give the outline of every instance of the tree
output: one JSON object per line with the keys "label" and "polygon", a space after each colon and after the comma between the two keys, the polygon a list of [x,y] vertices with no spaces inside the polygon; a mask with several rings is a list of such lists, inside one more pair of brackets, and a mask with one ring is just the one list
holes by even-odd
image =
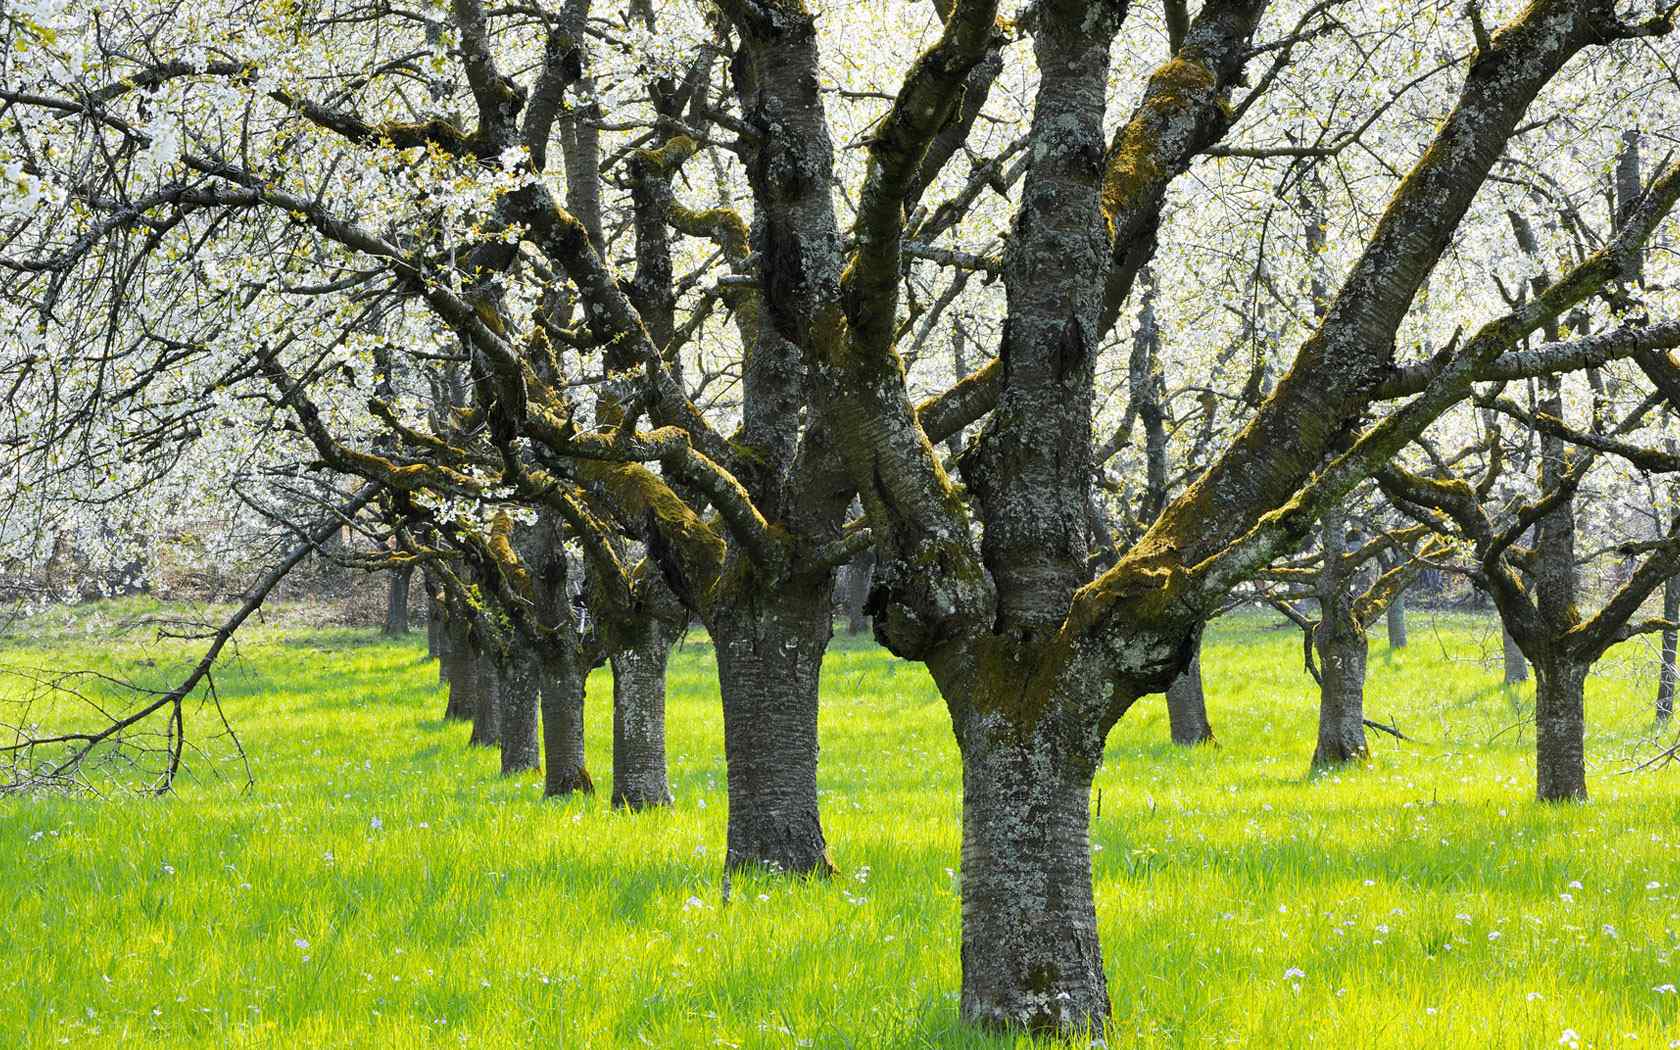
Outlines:
{"label": "tree", "polygon": [[[1398,650],[1408,647],[1408,637],[1406,611],[1406,588],[1402,588],[1390,599],[1384,614],[1388,644],[1391,650]],[[1385,571],[1394,567],[1392,556],[1383,558],[1382,566]]]}
{"label": "tree", "polygon": [[[965,515],[902,393],[889,335],[879,321],[883,282],[871,275],[896,264],[897,215],[860,201],[860,252],[842,289],[851,336],[841,366],[840,415],[859,420],[846,447],[880,551],[876,629],[898,654],[927,662],[951,709],[964,765],[964,1015],[982,1022],[1074,1027],[1109,1011],[1090,893],[1087,796],[1108,729],[1138,695],[1163,688],[1187,661],[1195,627],[1230,588],[1305,538],[1317,516],[1410,440],[1527,332],[1626,268],[1614,254],[1598,261],[1599,281],[1577,280],[1482,328],[1461,348],[1426,365],[1420,394],[1375,425],[1358,425],[1393,374],[1394,334],[1426,274],[1540,88],[1579,51],[1630,34],[1606,6],[1537,3],[1491,38],[1483,33],[1456,106],[1389,203],[1317,330],[1301,347],[1291,368],[1233,443],[1106,574],[1086,582],[1085,489],[1089,476],[1091,348],[1105,291],[1126,286],[1149,249],[1166,184],[1239,108],[1226,103],[1260,11],[1241,4],[1208,4],[1187,31],[1180,56],[1158,71],[1109,151],[1100,149],[1103,60],[1119,11],[1045,4],[1033,36],[1042,69],[1028,175],[1003,272],[1010,309],[1001,354],[1004,389],[980,439],[959,464],[985,534],[975,551]],[[874,142],[871,185],[887,188],[915,150],[920,81],[912,77]],[[941,68],[937,50],[921,69]]]}
{"label": "tree", "polygon": [[408,615],[409,595],[413,572],[413,568],[392,570],[388,578],[386,612],[381,632],[388,636],[402,636],[408,633]]}
{"label": "tree", "polygon": [[[1680,393],[1673,361],[1667,354],[1646,354],[1634,358],[1655,391],[1624,409],[1620,421],[1611,425],[1617,408],[1595,361],[1588,361],[1590,421],[1584,430],[1567,425],[1563,377],[1554,373],[1540,378],[1538,396],[1528,410],[1502,395],[1499,386],[1478,399],[1485,409],[1515,420],[1539,435],[1539,453],[1533,494],[1498,508],[1493,497],[1505,463],[1498,426],[1490,427],[1481,480],[1473,487],[1437,456],[1428,478],[1393,465],[1379,475],[1390,496],[1424,512],[1418,518],[1439,528],[1450,521],[1474,548],[1476,579],[1496,599],[1505,629],[1535,668],[1537,796],[1544,802],[1586,798],[1584,685],[1592,666],[1610,646],[1635,634],[1664,629],[1668,620],[1633,621],[1642,603],[1680,569],[1680,540],[1672,530],[1657,539],[1616,548],[1619,553],[1645,557],[1591,616],[1584,615],[1575,497],[1590,471],[1607,457],[1621,457],[1648,471],[1670,472],[1679,464],[1670,454],[1623,439],[1643,427],[1651,410]],[[1614,273],[1625,282],[1636,277],[1635,250],[1680,194],[1680,175],[1672,168],[1638,194],[1612,200],[1612,230],[1599,251],[1579,259],[1568,273],[1555,279],[1537,267],[1532,280],[1534,303],[1546,300],[1619,253],[1627,260]],[[1532,228],[1513,212],[1512,225],[1524,257],[1533,265],[1537,252]],[[1598,292],[1617,307],[1626,303],[1615,282],[1606,283]],[[1615,340],[1619,331],[1581,336],[1582,344]],[[1589,331],[1589,319],[1579,310],[1569,318],[1573,329]],[[1557,323],[1548,321],[1546,334],[1556,339]],[[1520,542],[1532,530],[1532,547]]]}
{"label": "tree", "polygon": [[[1406,547],[1418,538],[1421,528],[1385,530],[1378,527],[1367,541],[1347,507],[1334,507],[1322,515],[1317,559],[1301,559],[1268,568],[1264,578],[1306,585],[1280,596],[1269,596],[1270,603],[1302,629],[1305,667],[1320,688],[1320,710],[1317,741],[1310,765],[1314,771],[1365,762],[1370,757],[1365,728],[1375,728],[1403,738],[1399,730],[1365,718],[1364,703],[1370,628],[1437,549],[1414,552]],[[1306,597],[1315,599],[1320,613],[1315,621],[1298,611],[1296,603]],[[1374,562],[1385,567],[1374,572]]]}

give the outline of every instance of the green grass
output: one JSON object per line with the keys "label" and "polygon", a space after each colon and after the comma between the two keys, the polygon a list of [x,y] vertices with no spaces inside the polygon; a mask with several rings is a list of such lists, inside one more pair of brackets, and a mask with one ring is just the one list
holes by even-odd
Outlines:
{"label": "green grass", "polygon": [[[439,721],[444,702],[419,638],[391,645],[360,631],[273,626],[254,629],[217,682],[250,753],[255,787],[215,743],[174,798],[101,801],[43,798],[0,801],[0,1046],[993,1047],[1018,1041],[969,1033],[957,1023],[959,770],[946,714],[925,673],[864,643],[838,638],[825,667],[821,780],[824,821],[841,877],[822,883],[736,880],[734,904],[719,906],[726,810],[719,704],[709,648],[692,639],[672,662],[669,727],[674,809],[635,815],[612,812],[604,796],[543,803],[537,776],[499,780],[493,753],[466,749],[466,727]],[[1376,735],[1370,768],[1309,781],[1317,699],[1301,669],[1299,636],[1253,617],[1219,624],[1204,655],[1211,714],[1222,747],[1187,752],[1170,747],[1160,698],[1141,701],[1112,735],[1093,827],[1097,900],[1115,1015],[1112,1046],[1553,1047],[1571,1029],[1585,1046],[1674,1046],[1680,969],[1680,768],[1618,775],[1652,747],[1650,646],[1625,645],[1589,684],[1591,804],[1543,808],[1532,800],[1530,693],[1499,686],[1498,637],[1482,619],[1413,617],[1411,648],[1393,654],[1374,636],[1367,713],[1420,738],[1414,746]],[[100,668],[166,684],[189,649],[111,639],[102,620],[18,627],[0,646],[0,664]],[[610,684],[603,670],[590,681],[590,763],[603,787],[609,776]]]}

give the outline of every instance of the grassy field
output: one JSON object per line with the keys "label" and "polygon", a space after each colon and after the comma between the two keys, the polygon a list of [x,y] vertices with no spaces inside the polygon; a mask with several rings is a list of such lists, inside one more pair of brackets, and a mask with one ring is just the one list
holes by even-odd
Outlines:
{"label": "grassy field", "polygon": [[[493,753],[466,749],[466,727],[439,721],[444,702],[419,636],[395,645],[353,630],[254,629],[217,679],[257,779],[248,793],[237,764],[200,758],[176,797],[148,800],[0,800],[0,1046],[995,1047],[1018,1041],[970,1033],[957,1024],[959,770],[946,715],[924,672],[860,641],[838,638],[825,667],[821,780],[824,820],[841,877],[818,883],[736,881],[734,904],[719,906],[726,807],[719,706],[709,647],[691,639],[673,660],[669,726],[674,809],[638,816],[611,812],[604,796],[543,803],[537,776],[499,780]],[[1395,653],[1373,637],[1368,715],[1401,725],[1418,744],[1377,737],[1368,769],[1308,780],[1317,700],[1300,666],[1299,636],[1255,616],[1219,624],[1205,653],[1210,713],[1222,746],[1186,752],[1170,747],[1161,700],[1142,700],[1112,734],[1093,829],[1097,898],[1114,1010],[1112,1046],[1680,1046],[1680,767],[1619,775],[1653,749],[1651,648],[1626,645],[1589,684],[1591,804],[1544,809],[1532,801],[1530,693],[1499,686],[1498,637],[1484,620],[1413,615],[1411,647]],[[98,616],[29,626],[0,641],[0,665],[99,668],[165,683],[189,650],[112,637]],[[590,683],[590,762],[603,788],[610,771],[610,683],[603,669]]]}

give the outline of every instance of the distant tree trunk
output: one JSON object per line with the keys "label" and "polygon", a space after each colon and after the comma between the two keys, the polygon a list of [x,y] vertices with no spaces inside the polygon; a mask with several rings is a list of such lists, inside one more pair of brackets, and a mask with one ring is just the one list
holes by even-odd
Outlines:
{"label": "distant tree trunk", "polygon": [[1191,746],[1213,742],[1215,738],[1207,715],[1200,660],[1202,645],[1202,635],[1200,631],[1195,636],[1193,653],[1189,663],[1168,688],[1166,695],[1172,743],[1183,746]]}
{"label": "distant tree trunk", "polygon": [[[1656,708],[1656,719],[1659,724],[1666,724],[1673,716],[1676,679],[1677,630],[1666,629],[1661,632],[1661,663]],[[1680,580],[1671,577],[1663,584],[1663,618],[1671,623],[1680,621]]]}
{"label": "distant tree trunk", "polygon": [[439,663],[438,682],[442,684],[448,681],[445,665],[453,650],[464,644],[457,631],[452,627],[452,618],[454,611],[444,596],[442,590],[431,592],[431,617],[435,624],[436,644],[436,653]]}
{"label": "distant tree trunk", "polygon": [[410,566],[405,568],[394,570],[389,573],[386,612],[383,633],[388,636],[403,636],[409,632],[408,611],[409,597],[414,569]]}
{"label": "distant tree trunk", "polygon": [[613,807],[638,809],[669,805],[673,800],[668,781],[665,733],[666,669],[670,650],[682,629],[652,619],[643,638],[611,655],[614,689],[613,724]]}
{"label": "distant tree trunk", "polygon": [[1367,760],[1369,756],[1363,717],[1363,700],[1368,644],[1365,630],[1354,615],[1351,573],[1341,565],[1348,544],[1345,518],[1338,509],[1325,514],[1321,527],[1323,564],[1319,585],[1320,619],[1314,633],[1314,645],[1319,657],[1321,702],[1317,744],[1311,764],[1314,770]]}
{"label": "distant tree trunk", "polygon": [[422,584],[425,589],[427,616],[427,658],[441,658],[443,642],[443,627],[442,623],[443,607],[433,583],[423,575]]}
{"label": "distant tree trunk", "polygon": [[1501,630],[1503,650],[1504,680],[1505,685],[1510,686],[1525,682],[1529,679],[1529,671],[1527,661],[1516,639],[1501,621]]}
{"label": "distant tree trunk", "polygon": [[550,641],[541,648],[539,691],[545,798],[593,792],[593,782],[587,769],[584,741],[584,690],[592,661],[573,597],[575,578],[563,544],[564,528],[554,511],[540,510],[534,527],[515,530],[519,558],[530,568],[535,612],[539,621],[554,633]]}
{"label": "distant tree trunk", "polygon": [[869,629],[869,621],[865,609],[875,558],[873,547],[859,554],[845,569],[845,605],[847,616],[847,630],[849,635],[856,635]]}
{"label": "distant tree trunk", "polygon": [[834,575],[826,574],[827,585],[807,581],[740,598],[713,613],[708,624],[715,644],[718,676],[722,695],[729,806],[726,868],[763,868],[797,874],[829,874],[833,869],[819,817],[816,778],[818,751],[818,692],[822,655],[832,632],[830,601]]}
{"label": "distant tree trunk", "polygon": [[499,745],[500,739],[498,711],[500,700],[499,671],[495,657],[474,639],[469,649],[469,660],[477,680],[476,703],[472,718],[472,730],[468,745],[492,747]]}
{"label": "distant tree trunk", "polygon": [[501,771],[503,776],[540,768],[538,741],[538,713],[542,662],[539,654],[527,638],[515,637],[510,644],[508,655],[500,669],[499,726],[501,753]]}
{"label": "distant tree trunk", "polygon": [[[1530,677],[1528,663],[1521,645],[1507,627],[1502,614],[1500,614],[1500,627],[1502,647],[1503,673],[1504,684],[1508,687],[1528,681]],[[1533,533],[1529,531],[1524,534],[1526,542],[1532,542]],[[1477,587],[1474,592],[1485,597],[1488,593]]]}
{"label": "distant tree trunk", "polygon": [[571,652],[550,653],[544,663],[541,684],[542,729],[545,770],[544,796],[551,797],[594,792],[594,785],[587,768],[584,741],[584,699],[587,671]]}
{"label": "distant tree trunk", "polygon": [[1438,599],[1444,588],[1443,576],[1440,570],[1432,567],[1426,567],[1420,571],[1415,589],[1417,593],[1427,596],[1432,599]]}
{"label": "distant tree trunk", "polygon": [[1388,640],[1390,650],[1403,649],[1408,645],[1405,598],[1405,591],[1402,590],[1392,598],[1386,610],[1386,617]]}
{"label": "distant tree trunk", "polygon": [[143,557],[130,560],[114,573],[108,583],[109,593],[114,596],[126,596],[149,593],[151,586],[147,573],[146,561]]}
{"label": "distant tree trunk", "polygon": [[325,542],[319,545],[314,563],[318,571],[315,592],[318,597],[336,597],[340,592],[340,585],[343,574],[337,558],[347,546],[346,538],[347,528],[340,528],[332,533]]}
{"label": "distant tree trunk", "polygon": [[446,637],[440,662],[440,674],[449,687],[445,715],[446,720],[468,720],[473,718],[478,708],[478,676],[467,626],[459,615],[447,619],[441,627]]}

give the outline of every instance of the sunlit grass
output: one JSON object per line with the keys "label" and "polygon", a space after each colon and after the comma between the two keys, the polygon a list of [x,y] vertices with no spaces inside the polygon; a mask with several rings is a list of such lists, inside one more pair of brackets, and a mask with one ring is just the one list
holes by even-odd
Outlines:
{"label": "sunlit grass", "polygon": [[[725,908],[719,882],[726,812],[719,704],[709,648],[692,639],[673,660],[669,727],[674,809],[631,816],[598,797],[542,803],[538,776],[501,781],[492,752],[465,748],[466,727],[440,722],[444,702],[420,635],[395,645],[359,631],[257,628],[216,681],[249,752],[255,786],[217,744],[172,799],[103,801],[0,800],[0,1046],[385,1046],[926,1047],[1011,1045],[957,1024],[959,769],[944,707],[923,671],[858,640],[838,638],[825,668],[821,775],[825,826],[841,876],[824,884],[737,879]],[[1368,713],[1419,739],[1411,745],[1376,734],[1370,768],[1308,780],[1317,700],[1301,668],[1299,634],[1240,617],[1213,630],[1204,660],[1218,748],[1171,748],[1160,698],[1142,700],[1112,735],[1093,832],[1099,910],[1119,1045],[1556,1046],[1572,1031],[1582,1046],[1667,1045],[1680,1038],[1680,768],[1619,775],[1652,750],[1653,651],[1627,645],[1589,686],[1591,804],[1545,808],[1533,802],[1531,691],[1499,686],[1498,636],[1482,618],[1414,616],[1411,648],[1395,654],[1373,635]],[[62,668],[86,665],[167,685],[190,649],[112,640],[82,619],[0,641],[0,664]],[[610,772],[610,684],[603,669],[590,681],[590,765],[604,789]]]}

